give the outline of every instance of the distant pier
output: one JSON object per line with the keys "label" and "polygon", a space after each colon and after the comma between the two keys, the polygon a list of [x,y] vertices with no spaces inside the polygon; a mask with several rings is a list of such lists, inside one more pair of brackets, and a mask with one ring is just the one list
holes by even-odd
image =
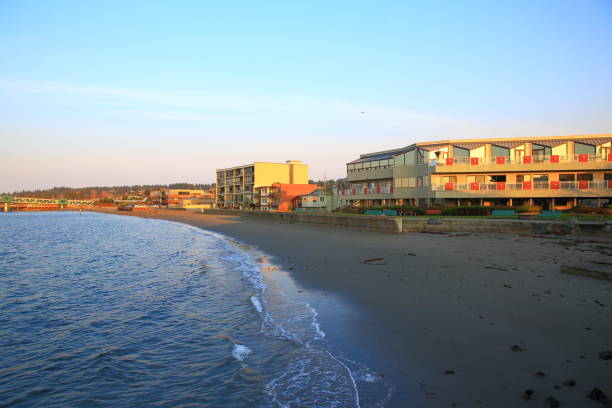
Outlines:
{"label": "distant pier", "polygon": [[0,198],[0,202],[3,212],[14,211],[39,211],[60,209],[70,207],[74,208],[91,207],[94,205],[94,200],[77,200],[55,199],[20,197],[8,195],[2,195]]}

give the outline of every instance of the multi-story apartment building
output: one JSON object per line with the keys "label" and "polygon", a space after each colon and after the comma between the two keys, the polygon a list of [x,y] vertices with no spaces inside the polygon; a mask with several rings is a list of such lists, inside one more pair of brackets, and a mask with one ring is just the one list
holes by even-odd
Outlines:
{"label": "multi-story apartment building", "polygon": [[290,161],[283,163],[257,162],[250,164],[223,169],[216,169],[217,180],[216,189],[216,202],[218,208],[232,208],[236,209],[251,208],[255,207],[255,187],[270,186],[275,183],[294,184],[308,184],[308,165],[304,164],[300,161]]}
{"label": "multi-story apartment building", "polygon": [[546,208],[566,208],[580,204],[603,205],[612,201],[612,134],[570,136],[448,140],[417,143],[403,148],[365,154],[347,164],[347,182],[339,189],[341,205],[369,206],[386,205],[511,205],[532,204],[541,205]]}

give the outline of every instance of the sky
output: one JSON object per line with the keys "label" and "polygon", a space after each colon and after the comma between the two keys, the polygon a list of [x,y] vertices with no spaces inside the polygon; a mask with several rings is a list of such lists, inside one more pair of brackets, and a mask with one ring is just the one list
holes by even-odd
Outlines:
{"label": "sky", "polygon": [[0,193],[64,185],[73,187],[184,182],[213,183],[216,169],[259,161],[301,160],[310,165],[310,179],[345,177],[345,163],[364,153],[406,146],[413,142],[457,138],[504,137],[612,133],[612,0],[556,1],[258,1],[61,1],[0,0]]}

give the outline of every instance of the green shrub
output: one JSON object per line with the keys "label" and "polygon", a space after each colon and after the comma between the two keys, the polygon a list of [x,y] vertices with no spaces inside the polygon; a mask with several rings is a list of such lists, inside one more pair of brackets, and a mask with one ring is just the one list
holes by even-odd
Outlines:
{"label": "green shrub", "polygon": [[441,214],[449,216],[485,216],[490,215],[491,211],[491,207],[475,206],[461,206],[457,207],[449,207],[443,208]]}
{"label": "green shrub", "polygon": [[514,210],[518,213],[540,213],[543,209],[539,206],[535,206],[523,205],[525,206],[519,206]]}

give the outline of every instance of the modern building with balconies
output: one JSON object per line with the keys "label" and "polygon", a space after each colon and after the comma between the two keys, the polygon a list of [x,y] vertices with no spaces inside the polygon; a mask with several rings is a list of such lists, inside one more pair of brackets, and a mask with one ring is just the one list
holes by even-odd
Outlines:
{"label": "modern building with balconies", "polygon": [[408,205],[511,205],[534,204],[549,208],[567,208],[581,204],[596,205],[600,206],[610,202],[612,195],[612,134],[597,135],[449,140],[417,143],[403,148],[365,154],[358,159],[347,163],[347,181],[339,191],[342,205],[365,206]]}
{"label": "modern building with balconies", "polygon": [[255,204],[255,188],[263,186],[270,186],[275,183],[294,184],[308,184],[308,165],[304,164],[300,161],[289,161],[283,163],[257,162],[250,164],[216,170],[216,204],[218,208],[230,208],[235,209],[254,208]]}

